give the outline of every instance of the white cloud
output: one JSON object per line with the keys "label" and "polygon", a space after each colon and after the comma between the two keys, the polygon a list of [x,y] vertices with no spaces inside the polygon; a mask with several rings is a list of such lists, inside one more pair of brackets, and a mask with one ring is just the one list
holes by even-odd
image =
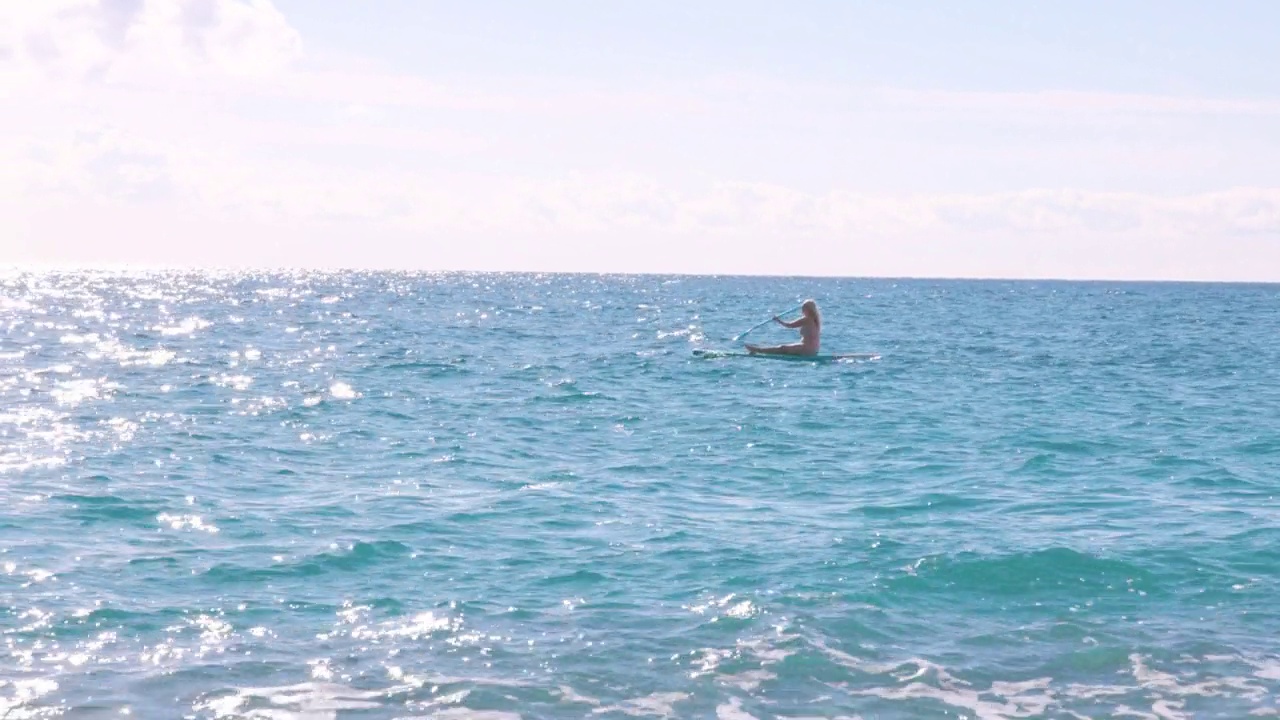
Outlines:
{"label": "white cloud", "polygon": [[103,261],[105,237],[129,247],[114,254],[119,261],[170,264],[282,264],[469,269],[539,269],[994,276],[1151,277],[1155,267],[1163,277],[1267,279],[1280,264],[1280,188],[1241,188],[1183,195],[1050,189],[987,193],[874,193],[837,190],[813,192],[774,183],[714,182],[677,186],[656,177],[624,173],[571,173],[520,179],[378,167],[336,170],[244,157],[228,159],[115,132],[81,135],[66,146],[52,146],[0,171],[0,187],[23,187],[38,203],[22,200],[5,211],[28,220],[5,260]]}
{"label": "white cloud", "polygon": [[301,55],[301,38],[269,0],[3,0],[0,4],[0,71],[11,86],[19,84],[85,81],[111,83],[152,82],[160,78],[212,76],[259,77],[281,71]]}
{"label": "white cloud", "polygon": [[1225,121],[1255,122],[1280,113],[1274,101],[1085,93],[967,93],[831,87],[749,77],[698,77],[617,87],[565,78],[453,79],[380,70],[366,62],[334,69],[301,62],[301,37],[268,0],[0,0],[0,98],[24,111],[0,116],[0,262],[343,265],[455,268],[886,274],[1280,279],[1280,190],[1270,181],[1280,163],[1270,123],[1252,135],[1227,133]]}

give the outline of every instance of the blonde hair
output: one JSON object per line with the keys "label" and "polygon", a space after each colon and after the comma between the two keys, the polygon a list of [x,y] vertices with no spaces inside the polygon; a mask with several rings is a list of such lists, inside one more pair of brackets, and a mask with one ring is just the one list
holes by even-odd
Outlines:
{"label": "blonde hair", "polygon": [[803,303],[802,308],[803,309],[811,312],[819,327],[821,326],[822,322],[821,316],[817,306],[816,301],[812,299],[808,299]]}

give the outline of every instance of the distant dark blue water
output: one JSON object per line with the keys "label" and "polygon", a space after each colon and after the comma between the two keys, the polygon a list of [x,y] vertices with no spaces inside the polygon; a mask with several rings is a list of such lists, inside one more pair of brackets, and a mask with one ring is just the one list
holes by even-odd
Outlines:
{"label": "distant dark blue water", "polygon": [[[485,718],[1187,718],[1280,715],[1280,286],[411,274],[12,274],[0,280],[0,717],[9,718]],[[879,352],[879,360],[835,363],[692,357],[806,297],[816,297],[824,313],[825,352]],[[788,330],[764,327],[751,340],[787,340]]]}

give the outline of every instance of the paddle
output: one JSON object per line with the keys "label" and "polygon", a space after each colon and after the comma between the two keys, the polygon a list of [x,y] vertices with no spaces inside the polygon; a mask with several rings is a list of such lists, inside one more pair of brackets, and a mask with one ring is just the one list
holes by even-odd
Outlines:
{"label": "paddle", "polygon": [[800,310],[804,306],[797,306],[793,308],[776,314],[772,317],[755,325],[747,330],[734,337],[731,342],[737,342],[751,332],[766,324],[773,321],[774,317]]}

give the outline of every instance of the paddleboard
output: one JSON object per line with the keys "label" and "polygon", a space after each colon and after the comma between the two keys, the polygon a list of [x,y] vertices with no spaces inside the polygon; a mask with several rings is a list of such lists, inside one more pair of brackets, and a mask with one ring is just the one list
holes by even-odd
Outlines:
{"label": "paddleboard", "polygon": [[877,353],[855,353],[821,354],[812,356],[751,353],[743,351],[733,351],[706,349],[699,348],[692,351],[695,357],[704,358],[752,358],[775,359],[797,361],[826,362],[878,360],[881,356]]}

